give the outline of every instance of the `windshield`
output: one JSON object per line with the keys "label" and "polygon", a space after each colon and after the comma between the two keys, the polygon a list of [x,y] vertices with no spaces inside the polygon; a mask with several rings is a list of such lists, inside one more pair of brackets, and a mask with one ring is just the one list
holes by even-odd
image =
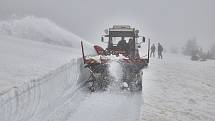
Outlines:
{"label": "windshield", "polygon": [[117,45],[119,41],[123,40],[122,39],[126,40],[126,43],[130,42],[129,41],[129,39],[133,39],[131,37],[127,37],[121,38],[123,37],[112,37],[112,39],[113,45]]}

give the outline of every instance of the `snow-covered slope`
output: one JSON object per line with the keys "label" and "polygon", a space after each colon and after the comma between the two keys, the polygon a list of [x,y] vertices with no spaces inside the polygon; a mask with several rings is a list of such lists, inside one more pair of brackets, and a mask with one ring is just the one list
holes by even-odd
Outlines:
{"label": "snow-covered slope", "polygon": [[144,100],[142,108],[141,117],[141,121],[214,121],[215,119],[215,74],[215,61],[211,61],[199,62],[192,61],[184,56],[180,55],[165,55],[163,60],[152,59],[148,69],[144,69],[143,84],[143,96]]}
{"label": "snow-covered slope", "polygon": [[[72,33],[67,31],[64,29],[58,26],[54,23],[48,19],[44,18],[40,18],[32,16],[28,16],[23,18],[18,19],[14,19],[5,21],[0,21],[0,34],[4,35],[13,36],[18,38],[22,38],[24,39],[37,41],[44,42],[50,44],[66,46],[74,48],[79,48],[80,43],[81,39],[83,42],[83,39]],[[89,44],[89,43],[85,41],[85,43]]]}

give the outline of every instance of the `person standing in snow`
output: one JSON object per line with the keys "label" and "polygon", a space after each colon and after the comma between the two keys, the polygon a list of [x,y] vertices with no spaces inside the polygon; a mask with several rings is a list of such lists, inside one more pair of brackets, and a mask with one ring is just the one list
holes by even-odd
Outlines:
{"label": "person standing in snow", "polygon": [[153,57],[155,57],[155,50],[156,48],[154,44],[151,46],[151,50],[150,57],[151,57],[153,53]]}
{"label": "person standing in snow", "polygon": [[162,51],[163,53],[163,48],[161,44],[159,42],[158,45],[158,58],[161,59],[163,58]]}

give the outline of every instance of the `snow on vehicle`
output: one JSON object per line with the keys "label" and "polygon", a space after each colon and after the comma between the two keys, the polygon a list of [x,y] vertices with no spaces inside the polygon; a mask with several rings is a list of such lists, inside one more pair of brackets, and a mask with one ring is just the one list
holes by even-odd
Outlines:
{"label": "snow on vehicle", "polygon": [[[105,35],[102,36],[101,39],[102,42],[106,42],[105,40],[106,38],[108,46],[105,50],[101,46],[95,45],[94,47],[97,53],[97,55],[91,56],[85,56],[84,52],[83,43],[82,41],[81,44],[84,63],[86,68],[88,68],[91,74],[88,81],[87,82],[91,91],[104,90],[106,90],[111,83],[113,82],[113,78],[111,76],[108,68],[111,61],[115,61],[119,63],[122,67],[123,72],[122,77],[120,81],[122,90],[123,89],[127,89],[128,90],[135,91],[142,90],[142,71],[141,71],[143,68],[148,66],[149,60],[149,56],[150,38],[148,42],[148,47],[147,58],[140,57],[139,51],[138,48],[140,48],[141,43],[145,43],[145,37],[141,36],[138,35],[139,31],[127,25],[114,25],[113,27],[108,29],[109,30],[105,30]],[[142,37],[142,41],[138,42],[138,41],[140,37]]]}

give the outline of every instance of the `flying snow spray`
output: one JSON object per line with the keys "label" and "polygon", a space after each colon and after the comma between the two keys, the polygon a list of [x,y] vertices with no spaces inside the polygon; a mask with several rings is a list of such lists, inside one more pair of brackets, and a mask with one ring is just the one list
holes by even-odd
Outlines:
{"label": "flying snow spray", "polygon": [[120,63],[116,61],[112,61],[109,63],[109,67],[110,79],[111,77],[113,81],[112,82],[110,85],[109,89],[112,90],[116,90],[120,89],[121,79],[122,81],[123,75],[123,69]]}

